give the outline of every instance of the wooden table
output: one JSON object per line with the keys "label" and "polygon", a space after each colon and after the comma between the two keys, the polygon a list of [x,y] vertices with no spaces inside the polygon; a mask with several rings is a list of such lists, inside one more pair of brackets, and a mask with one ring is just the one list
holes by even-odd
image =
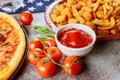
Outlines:
{"label": "wooden table", "polygon": [[[79,74],[75,76],[71,76],[64,73],[60,67],[56,67],[58,68],[56,74],[52,77],[48,78],[44,78],[39,75],[36,71],[35,67],[28,62],[27,57],[25,59],[20,69],[15,76],[13,80],[120,80],[120,40],[111,40],[113,41],[108,41],[96,42],[95,46],[94,47],[91,52],[87,55],[81,58],[82,62],[82,70]],[[28,41],[34,38],[38,38],[36,37],[40,34],[35,33],[32,29],[33,26],[36,25],[47,26],[44,20],[44,13],[34,13],[34,20],[32,24],[28,26],[24,26],[27,32],[27,37]],[[15,14],[13,15],[18,21],[19,19],[19,14]]]}

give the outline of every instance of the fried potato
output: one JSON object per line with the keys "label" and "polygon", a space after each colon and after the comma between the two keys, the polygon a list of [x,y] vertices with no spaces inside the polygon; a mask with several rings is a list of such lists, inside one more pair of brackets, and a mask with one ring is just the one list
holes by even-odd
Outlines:
{"label": "fried potato", "polygon": [[64,8],[66,9],[63,9],[62,15],[66,15],[68,17],[66,18],[71,18],[72,16],[71,12],[70,12],[69,8]]}
{"label": "fried potato", "polygon": [[74,18],[69,18],[68,23],[78,23],[78,20]]}
{"label": "fried potato", "polygon": [[111,34],[117,34],[120,30],[116,28],[114,28],[110,30]]}
{"label": "fried potato", "polygon": [[84,24],[88,26],[93,29],[96,33],[98,35],[107,35],[116,34],[120,32],[120,0],[65,0],[64,2],[57,5],[55,7],[52,11],[50,15],[51,19],[53,22],[57,27],[61,27],[63,25],[70,23],[77,23]]}
{"label": "fried potato", "polygon": [[110,26],[111,23],[107,20],[104,20],[96,19],[93,21],[92,22],[97,25],[100,25],[103,26],[101,25],[106,26]]}

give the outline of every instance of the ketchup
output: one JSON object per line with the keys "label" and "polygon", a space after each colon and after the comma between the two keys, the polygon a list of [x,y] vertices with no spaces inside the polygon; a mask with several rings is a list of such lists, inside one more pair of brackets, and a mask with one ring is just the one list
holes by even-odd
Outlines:
{"label": "ketchup", "polygon": [[59,35],[58,38],[58,39],[61,43],[62,44],[68,47],[75,48],[81,48],[91,44],[93,40],[91,36],[89,34],[82,30],[74,28],[69,28],[71,29],[66,30]]}

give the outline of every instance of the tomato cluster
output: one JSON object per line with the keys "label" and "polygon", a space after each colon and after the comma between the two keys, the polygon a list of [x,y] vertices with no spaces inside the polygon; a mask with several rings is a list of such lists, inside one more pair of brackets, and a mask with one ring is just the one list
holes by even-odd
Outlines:
{"label": "tomato cluster", "polygon": [[[31,64],[35,65],[35,67],[37,71],[41,76],[45,77],[49,77],[55,74],[56,70],[56,65],[61,66],[64,72],[71,75],[75,75],[79,73],[81,69],[81,61],[79,57],[75,56],[69,56],[65,57],[61,65],[59,62],[60,61],[62,57],[62,53],[57,46],[57,45],[54,39],[52,38],[47,38],[43,41],[38,40],[40,39],[34,39],[30,40],[30,42],[28,44],[28,48],[29,52],[28,55],[28,59]],[[23,23],[25,25],[29,25],[31,24],[33,20],[33,16],[31,12],[27,11],[25,11],[20,14],[20,19],[21,23]]]}
{"label": "tomato cluster", "polygon": [[63,64],[57,63],[61,60],[62,56],[62,53],[57,46],[55,40],[52,38],[47,38],[43,41],[38,40],[40,39],[35,39],[31,40],[28,44],[29,53],[28,54],[28,59],[31,64],[35,65],[35,67],[37,71],[41,76],[45,77],[49,77],[55,74],[56,70],[56,65],[57,65],[61,66],[64,72],[71,75],[75,75],[79,73],[81,69],[81,61],[79,57],[75,56],[71,56],[65,57],[65,58],[62,63]]}

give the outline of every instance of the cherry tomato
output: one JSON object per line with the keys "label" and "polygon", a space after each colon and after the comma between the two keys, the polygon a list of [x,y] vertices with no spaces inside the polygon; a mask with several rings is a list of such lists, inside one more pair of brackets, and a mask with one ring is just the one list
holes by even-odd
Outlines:
{"label": "cherry tomato", "polygon": [[45,55],[43,51],[39,48],[34,48],[36,49],[32,49],[28,54],[28,59],[30,63],[35,65],[39,59],[43,58],[44,56],[45,58]]}
{"label": "cherry tomato", "polygon": [[20,16],[20,20],[23,24],[27,25],[31,24],[32,20],[33,22],[33,17],[32,13],[28,11],[25,11],[21,13]]}
{"label": "cherry tomato", "polygon": [[56,48],[57,45],[54,39],[52,38],[46,38],[43,43],[46,50],[48,47],[55,46]]}
{"label": "cherry tomato", "polygon": [[49,77],[55,74],[56,70],[56,65],[47,58],[43,58],[39,60],[36,65],[36,69],[41,76],[45,77]]}
{"label": "cherry tomato", "polygon": [[43,43],[38,39],[32,39],[28,44],[28,49],[31,50],[35,48],[45,49],[44,48]]}
{"label": "cherry tomato", "polygon": [[60,61],[62,57],[62,53],[59,49],[58,47],[49,47],[49,49],[48,47],[46,51],[49,57],[50,56],[54,61],[59,62]]}
{"label": "cherry tomato", "polygon": [[63,60],[62,65],[65,67],[62,68],[64,72],[71,75],[75,75],[79,73],[81,70],[81,61],[79,57],[75,56],[69,56],[67,57]]}

